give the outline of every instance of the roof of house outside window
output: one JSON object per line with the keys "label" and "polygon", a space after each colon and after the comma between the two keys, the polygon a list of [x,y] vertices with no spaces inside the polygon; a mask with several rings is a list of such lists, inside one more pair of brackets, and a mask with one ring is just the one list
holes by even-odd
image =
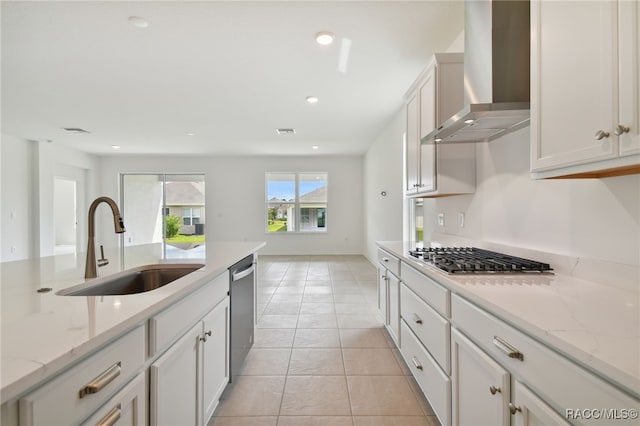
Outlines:
{"label": "roof of house outside window", "polygon": [[168,182],[165,187],[166,195],[166,204],[169,206],[204,206],[205,202],[204,189],[204,182]]}

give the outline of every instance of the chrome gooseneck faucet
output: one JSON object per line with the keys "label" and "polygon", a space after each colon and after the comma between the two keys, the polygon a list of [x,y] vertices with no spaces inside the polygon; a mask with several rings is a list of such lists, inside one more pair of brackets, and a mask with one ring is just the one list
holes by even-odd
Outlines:
{"label": "chrome gooseneck faucet", "polygon": [[[94,200],[90,206],[88,216],[88,241],[86,262],[85,271],[85,278],[93,278],[97,277],[97,263],[96,259],[94,237],[95,239],[95,212],[99,204],[103,203],[107,203],[111,209],[114,220],[114,227],[115,233],[125,233],[125,228],[123,220],[116,203],[112,198],[102,196]],[[99,267],[105,265],[109,262],[104,257],[103,252]]]}

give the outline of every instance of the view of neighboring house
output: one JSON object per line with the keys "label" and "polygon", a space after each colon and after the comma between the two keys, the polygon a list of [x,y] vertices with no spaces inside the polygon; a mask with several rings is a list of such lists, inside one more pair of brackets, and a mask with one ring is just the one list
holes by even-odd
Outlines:
{"label": "view of neighboring house", "polygon": [[165,214],[177,216],[181,218],[181,225],[179,230],[179,234],[188,235],[204,235],[205,207],[204,182],[186,182],[177,181],[173,182],[167,182],[165,186],[166,195],[166,207]]}
{"label": "view of neighboring house", "polygon": [[[300,196],[299,203],[300,219],[300,231],[326,231],[326,212],[327,208],[326,204],[327,190],[327,186],[323,186]],[[274,197],[268,200],[272,210],[272,219],[282,221],[286,221],[286,228],[283,227],[279,232],[285,231],[292,232],[296,230],[295,200],[278,199]],[[276,202],[281,202],[280,205],[275,206]]]}

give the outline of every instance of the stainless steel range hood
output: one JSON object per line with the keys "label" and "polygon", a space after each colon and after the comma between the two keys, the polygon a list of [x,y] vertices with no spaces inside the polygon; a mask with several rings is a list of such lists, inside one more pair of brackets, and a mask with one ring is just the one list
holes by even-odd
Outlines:
{"label": "stainless steel range hood", "polygon": [[435,130],[422,139],[421,143],[452,143],[483,142],[495,139],[529,124],[530,90],[530,1],[510,0],[506,1],[490,0],[466,0],[465,5],[465,29],[464,84],[465,107]]}

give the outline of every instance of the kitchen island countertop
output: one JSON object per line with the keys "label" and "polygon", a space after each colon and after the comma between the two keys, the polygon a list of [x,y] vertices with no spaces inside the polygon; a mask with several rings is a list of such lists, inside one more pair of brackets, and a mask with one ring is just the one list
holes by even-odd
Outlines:
{"label": "kitchen island countertop", "polygon": [[[104,276],[137,266],[149,264],[182,262],[204,263],[204,267],[169,284],[149,292],[119,296],[63,296],[55,294],[61,290],[84,282],[84,253],[54,256],[11,262],[0,263],[1,317],[1,399],[3,403],[18,397],[35,385],[54,376],[64,368],[131,329],[145,322],[149,316],[164,309],[224,272],[233,264],[244,257],[256,252],[264,246],[265,242],[207,242],[206,247],[206,259],[174,259],[162,260],[161,244],[127,247],[121,261],[118,250],[107,254],[111,260],[109,265],[99,269],[99,275]],[[44,294],[36,291],[42,288],[52,289]]]}

